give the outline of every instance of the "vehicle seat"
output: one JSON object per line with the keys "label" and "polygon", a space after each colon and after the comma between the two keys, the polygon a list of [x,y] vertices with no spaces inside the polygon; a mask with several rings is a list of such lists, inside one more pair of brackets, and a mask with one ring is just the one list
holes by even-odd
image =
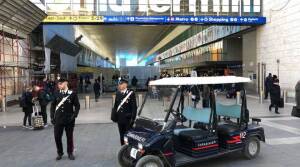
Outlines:
{"label": "vehicle seat", "polygon": [[192,129],[188,130],[185,130],[180,132],[178,136],[180,140],[191,142],[189,141],[194,141],[203,139],[207,137],[209,133],[209,131],[207,131],[199,129]]}
{"label": "vehicle seat", "polygon": [[231,133],[238,132],[240,130],[239,126],[236,124],[221,124],[223,125],[218,125],[218,126],[217,130],[219,134],[225,134],[223,135],[229,134],[233,134]]}
{"label": "vehicle seat", "polygon": [[[185,107],[183,111],[183,116],[188,120],[194,122],[199,122],[203,123],[208,124],[210,123],[211,115],[211,110],[210,108],[198,109],[191,107]],[[192,140],[199,139],[208,134],[208,131],[203,130],[199,129],[185,127],[182,128],[178,128],[174,130],[174,135],[179,136],[180,139],[187,140]]]}
{"label": "vehicle seat", "polygon": [[[224,117],[238,119],[241,117],[241,105],[236,104],[232,105],[226,105],[218,103],[216,103],[216,112],[218,117]],[[224,134],[224,135],[233,133],[239,131],[240,128],[239,127],[238,123],[232,122],[220,122],[218,123],[218,127],[217,129],[219,134]]]}
{"label": "vehicle seat", "polygon": [[232,105],[226,105],[218,103],[216,103],[216,110],[217,116],[229,117],[230,118],[235,118],[237,119],[241,117],[241,105],[236,104]]}

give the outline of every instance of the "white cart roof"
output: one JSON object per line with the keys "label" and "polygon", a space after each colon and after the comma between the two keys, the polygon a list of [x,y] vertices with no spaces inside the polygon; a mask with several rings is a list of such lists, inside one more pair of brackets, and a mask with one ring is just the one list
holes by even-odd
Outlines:
{"label": "white cart roof", "polygon": [[241,77],[231,76],[219,76],[217,77],[177,77],[165,78],[153,81],[150,81],[149,85],[152,86],[171,86],[190,85],[202,85],[221,84],[240,83],[244,83],[251,82],[250,78]]}

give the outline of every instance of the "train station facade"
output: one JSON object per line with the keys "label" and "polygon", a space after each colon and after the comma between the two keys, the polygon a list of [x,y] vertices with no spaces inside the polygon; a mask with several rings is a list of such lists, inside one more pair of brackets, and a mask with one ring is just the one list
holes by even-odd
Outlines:
{"label": "train station facade", "polygon": [[[17,39],[12,35],[16,32],[24,34],[22,40],[31,39],[31,48],[27,47],[31,57],[30,61],[22,63],[29,70],[25,76],[31,81],[33,76],[53,75],[57,73],[64,73],[69,74],[76,73],[77,67],[108,68],[114,69],[117,63],[115,57],[117,52],[111,53],[105,43],[95,42],[98,38],[96,33],[91,33],[92,29],[82,28],[81,24],[96,25],[114,25],[117,30],[118,25],[146,26],[161,26],[172,25],[173,27],[163,33],[157,41],[141,53],[137,53],[137,64],[144,61],[147,66],[158,66],[161,73],[168,73],[172,75],[180,75],[189,74],[195,70],[201,75],[205,73],[211,73],[218,75],[238,75],[252,78],[253,82],[247,85],[249,91],[258,94],[264,90],[264,79],[269,72],[279,77],[281,86],[288,96],[294,97],[294,87],[298,80],[299,40],[298,18],[300,18],[299,5],[296,1],[266,0],[169,0],[162,1],[132,0],[120,1],[95,0],[32,0],[28,2],[32,8],[31,13],[38,18],[32,18],[37,24],[29,23],[33,27],[24,26],[29,29],[11,23],[16,20],[5,22],[5,18],[1,18],[2,35]],[[1,92],[1,96],[17,95],[22,86],[29,83],[19,83],[19,86],[11,87],[10,81],[17,81],[21,72],[17,71],[8,73],[9,70],[1,70],[8,75],[1,75],[1,90],[8,90],[9,93]],[[4,43],[0,58],[7,57],[8,50],[13,50],[16,45],[9,46]],[[14,12],[13,7],[19,3],[3,1],[1,6],[11,8],[10,12]],[[7,68],[8,60],[1,59],[1,69]],[[62,48],[56,45],[58,41],[64,46],[69,46]],[[24,17],[28,15],[30,11],[25,11]],[[3,14],[9,11],[1,10]],[[58,58],[62,61],[55,62]],[[39,45],[35,45],[38,41]]]}

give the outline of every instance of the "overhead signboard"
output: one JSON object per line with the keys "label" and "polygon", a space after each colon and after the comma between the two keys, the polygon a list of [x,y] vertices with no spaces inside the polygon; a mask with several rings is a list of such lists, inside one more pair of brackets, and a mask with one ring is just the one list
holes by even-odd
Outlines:
{"label": "overhead signboard", "polygon": [[47,23],[100,23],[123,24],[220,24],[249,25],[261,25],[266,23],[266,17],[238,16],[49,16],[42,22]]}
{"label": "overhead signboard", "polygon": [[266,23],[266,18],[264,17],[250,17],[252,16],[247,17],[233,16],[104,16],[104,23],[136,23],[149,24],[153,23],[158,24],[164,23],[169,24],[231,24],[250,25],[261,25]]}

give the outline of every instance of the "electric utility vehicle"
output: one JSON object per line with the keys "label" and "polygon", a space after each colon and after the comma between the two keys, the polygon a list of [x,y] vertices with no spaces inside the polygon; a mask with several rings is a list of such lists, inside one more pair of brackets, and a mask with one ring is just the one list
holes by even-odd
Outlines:
{"label": "electric utility vehicle", "polygon": [[[260,153],[260,141],[265,142],[264,129],[259,125],[260,119],[254,117],[250,123],[249,116],[249,112],[247,108],[246,93],[244,89],[241,90],[241,104],[223,104],[215,100],[215,93],[212,87],[215,84],[229,84],[233,83],[240,84],[252,81],[248,78],[229,76],[221,77],[190,77],[166,78],[150,82],[150,86],[158,86],[162,88],[165,86],[173,86],[176,90],[168,108],[166,112],[160,110],[160,113],[165,115],[164,119],[160,119],[148,118],[154,115],[156,105],[148,107],[148,117],[143,116],[144,108],[147,99],[146,96],[139,111],[138,116],[132,129],[128,131],[124,138],[125,144],[120,150],[118,154],[118,160],[120,165],[124,167],[129,167],[133,166],[138,167],[172,167],[185,165],[231,153],[240,153],[248,159],[253,159]],[[209,108],[195,108],[187,105],[186,92],[187,88],[195,85],[207,85],[211,87],[210,94],[210,104]]]}

